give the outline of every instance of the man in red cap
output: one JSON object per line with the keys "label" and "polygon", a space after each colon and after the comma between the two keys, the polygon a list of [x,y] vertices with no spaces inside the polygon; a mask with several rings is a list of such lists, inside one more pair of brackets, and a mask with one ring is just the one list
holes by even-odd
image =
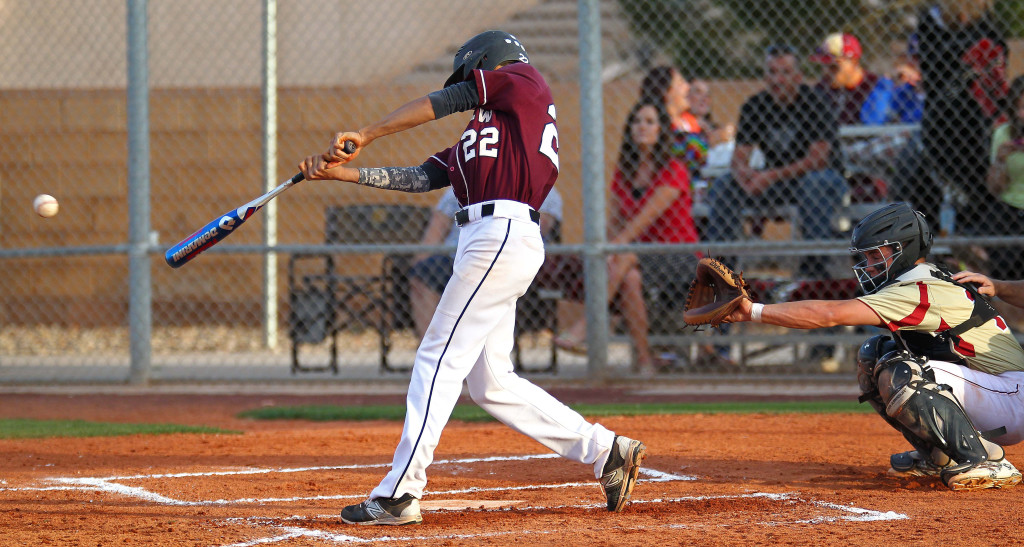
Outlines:
{"label": "man in red cap", "polygon": [[866,100],[881,79],[878,75],[866,70],[860,63],[862,49],[859,40],[850,33],[833,33],[828,35],[809,60],[820,63],[825,67],[824,77],[816,86],[832,99],[839,124],[843,125],[879,122],[866,119],[862,116],[862,109]]}

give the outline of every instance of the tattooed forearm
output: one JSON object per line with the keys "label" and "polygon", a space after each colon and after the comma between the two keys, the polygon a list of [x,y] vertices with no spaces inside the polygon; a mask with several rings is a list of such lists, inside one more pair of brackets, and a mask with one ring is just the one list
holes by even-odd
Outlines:
{"label": "tattooed forearm", "polygon": [[358,184],[379,188],[407,192],[426,192],[432,189],[429,177],[421,166],[409,167],[359,168],[359,177]]}

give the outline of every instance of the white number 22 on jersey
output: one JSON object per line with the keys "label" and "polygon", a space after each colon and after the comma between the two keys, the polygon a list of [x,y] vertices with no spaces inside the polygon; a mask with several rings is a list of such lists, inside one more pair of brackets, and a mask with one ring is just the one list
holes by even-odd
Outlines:
{"label": "white number 22 on jersey", "polygon": [[[499,137],[499,133],[497,127],[485,127],[479,133],[479,155],[482,157],[491,157],[495,158],[499,155],[496,147]],[[464,156],[466,163],[477,156],[477,145],[478,133],[473,129],[467,129],[462,136],[462,145]]]}
{"label": "white number 22 on jersey", "polygon": [[[499,139],[499,133],[497,127],[485,127],[478,132],[473,129],[467,129],[462,136],[461,143],[465,163],[473,159],[479,154],[482,157],[489,157],[496,158],[498,154],[497,144]],[[544,125],[539,151],[550,159],[557,170],[559,169],[558,144],[558,134],[554,121],[556,116],[555,107],[552,103],[547,110],[553,122]]]}

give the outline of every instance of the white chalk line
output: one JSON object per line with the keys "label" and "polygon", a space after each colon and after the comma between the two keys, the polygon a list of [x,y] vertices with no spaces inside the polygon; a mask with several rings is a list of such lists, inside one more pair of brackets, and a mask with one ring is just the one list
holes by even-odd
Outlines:
{"label": "white chalk line", "polygon": [[[281,521],[338,520],[338,515],[321,515],[314,517],[293,516],[285,519],[266,517],[255,517],[226,519],[230,521],[245,521],[248,525],[263,526],[272,526],[281,530],[282,534],[249,541],[230,544],[222,547],[251,547],[305,537],[343,544],[403,542],[412,543],[466,539],[484,539],[514,534],[518,537],[529,535],[550,535],[558,531],[539,529],[534,530],[520,529],[514,531],[415,536],[387,536],[366,538],[297,526],[276,524]],[[884,512],[814,500],[804,500],[796,493],[768,493],[759,492],[747,494],[710,496],[689,496],[643,500],[632,500],[630,504],[676,503],[692,501],[764,498],[779,501],[791,501],[852,513],[848,515],[833,516],[821,515],[806,519],[783,521],[764,521],[750,524],[762,526],[776,526],[794,524],[816,524],[841,521],[854,522],[864,522],[909,519],[906,515],[890,511]],[[546,511],[570,508],[590,509],[605,508],[604,504],[555,505],[553,506],[523,506],[496,508],[470,509],[459,511],[466,513],[482,513],[516,511]],[[695,524],[668,523],[657,525],[641,525],[631,528],[635,530],[682,529],[706,529],[738,526],[730,523],[714,524]],[[620,526],[599,528],[589,527],[589,531],[622,530]]]}
{"label": "white chalk line", "polygon": [[[223,505],[321,500],[358,499],[365,495],[344,495],[274,498],[241,498],[233,500],[214,500],[188,501],[175,499],[143,488],[124,485],[114,481],[305,472],[332,470],[387,468],[391,464],[354,464],[339,466],[319,466],[288,468],[250,468],[235,470],[98,477],[57,477],[43,479],[60,485],[41,487],[3,487],[0,491],[27,491],[72,490],[109,493],[165,505],[182,506]],[[276,524],[282,520],[262,517],[245,517],[228,521],[242,520],[248,524],[269,524],[281,530],[282,534],[234,544],[229,547],[248,547],[275,543],[305,537],[337,543],[405,542],[501,537],[505,535],[552,534],[555,530],[519,530],[512,532],[495,532],[468,534],[363,538],[320,530]],[[789,500],[850,513],[839,516],[818,515],[808,519],[781,522],[773,521],[757,523],[765,526],[804,523],[814,524],[841,521],[870,521],[907,519],[906,515],[893,512],[883,512],[820,501],[798,499],[792,494],[753,493],[729,496],[695,496],[665,499],[631,500],[632,504],[666,503],[715,499],[733,499],[763,497],[780,500]],[[426,494],[435,496],[502,491],[517,491],[596,486],[595,481],[552,484],[543,484],[509,487],[476,487],[432,492]],[[559,458],[556,454],[437,460],[434,464],[457,464],[520,461]],[[604,504],[524,506],[466,509],[465,512],[545,511],[566,508],[604,508]],[[698,480],[695,476],[673,474],[645,467],[640,472],[648,478],[639,479],[638,483]],[[734,526],[730,524],[707,525],[671,523],[653,526],[639,526],[634,529],[699,528]],[[314,517],[295,516],[287,520],[339,519],[336,514]]]}
{"label": "white chalk line", "polygon": [[[368,469],[390,467],[390,464],[353,464],[341,466],[325,466],[286,468],[250,468],[234,470],[143,475],[125,475],[102,477],[59,477],[42,479],[51,482],[57,482],[60,486],[36,487],[4,487],[0,491],[77,490],[95,492],[104,492],[160,504],[176,506],[216,506],[326,500],[361,499],[366,495],[335,495],[303,496],[280,498],[246,498],[190,501],[172,498],[141,487],[123,485],[115,481],[175,478],[202,477],[303,472],[346,469]],[[478,487],[441,491],[427,491],[427,495],[448,495],[483,492],[534,490],[596,486],[597,482],[572,482],[568,483],[486,488]],[[498,456],[479,458],[466,458],[434,461],[434,465],[504,462],[560,458],[556,453],[519,456]],[[650,478],[641,479],[637,482],[660,482],[697,480],[694,476],[672,474],[641,467],[641,473]]]}
{"label": "white chalk line", "polygon": [[[316,466],[292,468],[248,468],[236,470],[232,470],[201,472],[188,472],[164,474],[136,475],[101,477],[100,479],[110,481],[140,479],[184,478],[188,477],[244,475],[275,473],[290,473],[329,470],[389,468],[391,463],[384,463],[380,464],[355,464],[332,466]],[[452,464],[524,461],[539,459],[557,459],[561,456],[553,454],[539,454],[519,456],[497,456],[478,458],[471,458],[444,460],[436,460],[432,462],[432,466]]]}
{"label": "white chalk line", "polygon": [[[669,498],[633,499],[629,503],[633,505],[674,503],[711,500],[764,498],[776,501],[793,501],[851,513],[852,515],[836,517],[816,517],[810,520],[792,521],[800,523],[812,522],[818,519],[827,519],[824,521],[858,521],[898,520],[909,519],[906,515],[890,511],[886,512],[814,500],[803,499],[798,492],[778,493],[755,492],[745,494],[723,495],[684,496]],[[479,512],[539,511],[563,509],[581,509],[606,508],[606,504],[566,504],[560,505],[536,506],[520,505],[501,507],[480,508],[476,507],[458,510],[462,512]],[[315,517],[305,517],[296,515],[288,519],[295,520],[320,519],[337,520],[339,515],[319,515]],[[452,511],[446,509],[421,509],[421,512],[433,512]]]}
{"label": "white chalk line", "polygon": [[[40,488],[24,488],[19,490],[77,490],[110,493],[160,504],[176,506],[219,506],[292,502],[299,501],[321,501],[351,499],[365,499],[366,494],[349,494],[289,497],[285,498],[246,498],[191,501],[175,499],[138,487],[132,487],[112,482],[105,482],[94,479],[74,478],[76,479],[50,479],[54,480],[64,480],[74,483],[62,487]],[[556,484],[542,484],[508,487],[474,487],[459,489],[436,491],[427,491],[424,495],[439,496],[473,493],[540,490],[598,486],[597,482],[569,482]],[[671,480],[695,480],[690,478],[671,479],[659,477],[648,479],[639,479],[637,483],[654,482],[667,482]]]}
{"label": "white chalk line", "polygon": [[512,535],[519,536],[534,534],[550,534],[554,531],[542,530],[524,530],[470,534],[440,534],[428,536],[386,536],[370,538],[364,538],[320,530],[292,527],[282,527],[284,534],[245,542],[230,544],[222,547],[253,547],[303,537],[345,544],[401,542],[405,543],[414,542],[464,540],[482,539]]}

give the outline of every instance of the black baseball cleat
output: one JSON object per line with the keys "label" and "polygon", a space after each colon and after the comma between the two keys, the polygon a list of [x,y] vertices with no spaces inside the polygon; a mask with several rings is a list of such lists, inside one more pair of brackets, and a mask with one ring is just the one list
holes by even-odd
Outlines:
{"label": "black baseball cleat", "polygon": [[600,483],[607,499],[607,507],[609,511],[618,512],[622,510],[628,502],[633,488],[636,483],[641,463],[646,455],[646,446],[639,441],[616,435],[614,439],[613,446],[604,468]]}
{"label": "black baseball cleat", "polygon": [[905,452],[891,455],[890,460],[891,467],[888,471],[889,475],[904,477],[916,477],[931,476],[938,477],[944,468],[955,464],[951,462],[945,466],[940,466],[932,462],[930,457],[924,456],[917,450]]}
{"label": "black baseball cleat", "polygon": [[419,506],[419,500],[410,494],[405,494],[398,498],[380,498],[367,500],[358,504],[345,507],[341,513],[341,518],[344,523],[364,525],[395,525],[418,524],[422,523],[422,518]]}

